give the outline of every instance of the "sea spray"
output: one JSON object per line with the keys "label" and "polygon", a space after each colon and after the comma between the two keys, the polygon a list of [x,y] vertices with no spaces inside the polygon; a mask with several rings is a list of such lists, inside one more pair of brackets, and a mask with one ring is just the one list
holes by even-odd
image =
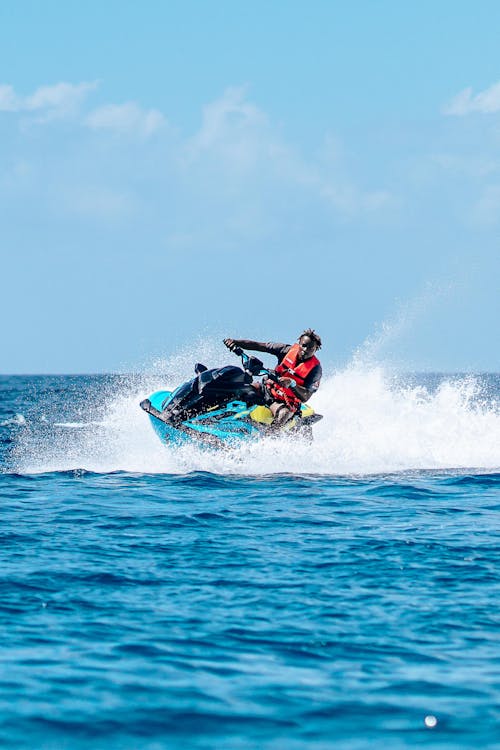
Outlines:
{"label": "sea spray", "polygon": [[[139,402],[152,391],[161,387],[173,387],[192,374],[193,355],[186,352],[173,360],[159,363],[145,375],[110,378],[100,390],[90,376],[79,389],[79,402],[64,403],[64,392],[47,393],[43,411],[45,423],[29,417],[27,428],[19,432],[13,456],[19,472],[43,472],[81,468],[95,472],[128,471],[142,473],[188,473],[194,471],[208,471],[223,474],[260,475],[280,473],[331,475],[357,475],[415,470],[458,469],[491,470],[500,467],[500,413],[498,403],[488,395],[488,376],[396,376],[380,366],[369,367],[358,362],[340,371],[325,375],[320,391],[312,398],[312,405],[325,418],[314,427],[315,441],[310,444],[284,437],[274,437],[239,445],[226,450],[210,450],[196,445],[168,446],[161,443],[150,425],[149,418],[139,407]],[[204,351],[198,358],[213,364],[211,352]]]}

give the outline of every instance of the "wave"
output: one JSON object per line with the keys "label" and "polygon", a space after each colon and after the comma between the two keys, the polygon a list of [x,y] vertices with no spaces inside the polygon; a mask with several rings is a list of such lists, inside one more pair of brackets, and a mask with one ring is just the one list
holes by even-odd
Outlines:
{"label": "wave", "polygon": [[[98,473],[115,472],[186,474],[192,472],[208,472],[225,475],[305,474],[328,475],[363,475],[418,470],[443,470],[447,469],[497,471],[500,466],[500,411],[497,393],[482,376],[437,376],[433,377],[395,376],[380,366],[365,366],[359,362],[326,377],[312,404],[325,418],[315,426],[315,441],[311,446],[286,438],[271,438],[222,451],[207,450],[196,446],[168,447],[160,443],[138,402],[159,386],[176,384],[189,375],[194,357],[190,354],[169,363],[157,363],[158,372],[130,379],[120,378],[118,390],[109,389],[98,397],[106,402],[105,414],[93,419],[97,410],[89,403],[89,420],[52,422],[51,428],[38,429],[33,424],[19,435],[14,455],[16,471],[22,473],[64,471],[79,468]],[[167,370],[174,374],[167,378],[160,374]]]}
{"label": "wave", "polygon": [[26,425],[26,420],[25,416],[21,413],[17,413],[11,417],[10,417],[5,420],[0,422],[0,427],[21,427]]}

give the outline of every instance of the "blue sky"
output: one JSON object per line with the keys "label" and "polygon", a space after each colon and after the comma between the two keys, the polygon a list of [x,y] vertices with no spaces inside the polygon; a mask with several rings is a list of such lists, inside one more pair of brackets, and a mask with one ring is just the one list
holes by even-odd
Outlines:
{"label": "blue sky", "polygon": [[232,2],[29,2],[0,5],[0,237],[2,298],[0,372],[93,372],[137,369],[154,356],[168,355],[202,335],[214,339],[226,335],[290,341],[307,326],[314,326],[324,338],[323,361],[341,368],[367,340],[374,356],[407,369],[497,370],[500,285],[500,4],[441,2]]}

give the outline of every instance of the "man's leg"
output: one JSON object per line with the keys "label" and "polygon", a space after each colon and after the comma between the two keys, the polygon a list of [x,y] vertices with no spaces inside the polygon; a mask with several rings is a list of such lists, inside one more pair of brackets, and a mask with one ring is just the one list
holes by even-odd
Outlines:
{"label": "man's leg", "polygon": [[281,402],[272,402],[269,407],[273,415],[274,419],[272,424],[277,427],[281,427],[286,424],[289,420],[293,418],[295,412],[287,407],[285,403]]}

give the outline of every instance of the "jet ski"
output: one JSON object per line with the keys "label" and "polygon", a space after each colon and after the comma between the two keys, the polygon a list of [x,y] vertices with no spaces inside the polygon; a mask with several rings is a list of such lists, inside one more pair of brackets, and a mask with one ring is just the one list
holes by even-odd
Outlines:
{"label": "jet ski", "polygon": [[195,377],[171,391],[165,390],[156,391],[140,403],[141,408],[149,415],[153,428],[163,442],[178,444],[194,441],[202,445],[218,448],[229,447],[240,442],[271,435],[282,434],[299,437],[308,441],[312,440],[312,425],[323,418],[307,404],[303,404],[291,420],[279,428],[273,425],[273,415],[268,405],[272,400],[263,382],[254,387],[254,379],[260,377],[277,381],[278,377],[274,371],[266,368],[258,358],[248,355],[238,348],[233,351],[241,358],[242,367],[230,365],[209,369],[201,363],[195,364]]}

